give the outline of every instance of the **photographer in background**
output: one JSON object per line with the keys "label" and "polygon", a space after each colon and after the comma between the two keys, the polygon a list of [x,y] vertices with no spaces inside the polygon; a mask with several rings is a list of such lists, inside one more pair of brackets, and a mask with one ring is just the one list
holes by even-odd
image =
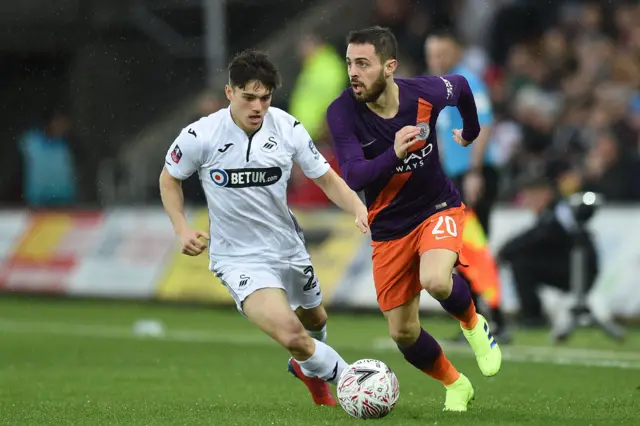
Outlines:
{"label": "photographer in background", "polygon": [[[538,291],[541,285],[545,284],[569,294],[571,287],[571,254],[577,235],[584,235],[586,249],[585,293],[592,288],[598,273],[598,254],[592,238],[588,233],[581,233],[581,227],[571,206],[560,196],[554,183],[543,175],[532,175],[524,178],[521,182],[523,204],[536,214],[536,221],[530,229],[510,239],[499,251],[497,256],[500,263],[508,263],[512,272],[520,304],[521,325],[527,327],[540,327],[546,324],[542,311],[542,306]],[[558,308],[553,311],[550,318],[553,328],[552,334],[557,340],[569,334],[573,326],[570,303],[559,303]]]}

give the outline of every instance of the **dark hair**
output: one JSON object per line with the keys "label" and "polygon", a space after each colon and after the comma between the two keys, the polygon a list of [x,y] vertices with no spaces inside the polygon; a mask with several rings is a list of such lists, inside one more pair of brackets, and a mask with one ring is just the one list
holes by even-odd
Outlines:
{"label": "dark hair", "polygon": [[254,81],[260,82],[266,88],[271,91],[281,86],[281,77],[278,69],[267,53],[258,50],[248,49],[235,54],[228,67],[230,85],[244,89],[249,82]]}
{"label": "dark hair", "polygon": [[449,29],[445,28],[440,28],[442,29],[435,30],[429,33],[428,37],[427,38],[435,37],[436,38],[448,39],[452,41],[456,44],[461,45],[462,43],[461,41],[455,32]]}
{"label": "dark hair", "polygon": [[394,35],[389,28],[378,26],[375,26],[363,29],[351,31],[347,36],[347,44],[371,44],[375,47],[375,52],[383,62],[389,59],[397,59],[397,41]]}

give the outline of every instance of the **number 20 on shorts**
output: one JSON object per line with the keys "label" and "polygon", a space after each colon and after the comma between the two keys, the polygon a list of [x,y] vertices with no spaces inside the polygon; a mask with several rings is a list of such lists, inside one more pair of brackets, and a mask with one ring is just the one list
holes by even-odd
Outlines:
{"label": "number 20 on shorts", "polygon": [[448,216],[439,216],[437,222],[432,231],[432,234],[435,235],[435,240],[452,237],[457,237],[457,225],[455,221],[452,217]]}

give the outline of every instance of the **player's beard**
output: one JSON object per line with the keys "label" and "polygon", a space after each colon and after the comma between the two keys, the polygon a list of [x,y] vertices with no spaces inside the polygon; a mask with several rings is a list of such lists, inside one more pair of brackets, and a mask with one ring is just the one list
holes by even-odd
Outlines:
{"label": "player's beard", "polygon": [[361,103],[366,103],[375,102],[379,98],[386,88],[387,84],[383,71],[381,71],[377,79],[371,84],[371,89],[363,91],[360,95],[355,95],[357,101]]}

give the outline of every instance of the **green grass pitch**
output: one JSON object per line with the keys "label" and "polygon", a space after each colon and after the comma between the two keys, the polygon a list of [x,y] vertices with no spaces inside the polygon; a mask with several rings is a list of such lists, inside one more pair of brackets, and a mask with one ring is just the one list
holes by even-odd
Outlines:
{"label": "green grass pitch", "polygon": [[[14,298],[0,298],[0,425],[355,425],[362,421],[350,418],[341,408],[314,407],[304,385],[286,373],[287,353],[258,332],[234,310],[135,303]],[[596,330],[581,330],[567,346],[550,348],[543,333],[518,333],[513,345],[503,347],[505,358],[501,372],[494,378],[482,377],[467,346],[444,346],[455,365],[471,379],[476,389],[476,401],[468,413],[442,413],[444,390],[438,383],[409,366],[387,340],[385,323],[380,315],[360,315],[330,314],[328,343],[335,347],[348,362],[367,357],[382,359],[394,369],[400,381],[400,399],[392,414],[376,423],[390,425],[539,425],[640,425],[640,334],[632,333],[625,345],[617,346]],[[454,320],[424,317],[422,324],[438,338],[450,337],[457,329]],[[166,330],[160,337],[134,335],[133,323],[146,319],[161,321]]]}

